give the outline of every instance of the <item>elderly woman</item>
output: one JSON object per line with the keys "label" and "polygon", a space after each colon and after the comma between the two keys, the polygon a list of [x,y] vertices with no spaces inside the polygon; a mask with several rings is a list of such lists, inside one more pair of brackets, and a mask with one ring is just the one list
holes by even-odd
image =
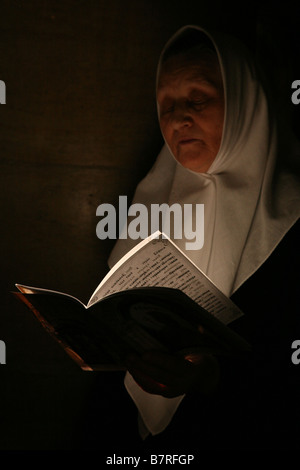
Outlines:
{"label": "elderly woman", "polygon": [[[300,203],[299,182],[296,177],[298,144],[273,115],[272,106],[247,51],[232,38],[209,35],[199,27],[184,27],[168,42],[161,56],[157,77],[157,100],[159,121],[165,144],[151,171],[138,186],[134,200],[150,207],[151,203],[204,203],[205,236],[203,249],[185,252],[228,298],[230,296],[246,315],[231,326],[252,342],[253,352],[247,357],[224,358],[214,354],[200,354],[196,364],[178,358],[153,351],[140,358],[130,356],[125,383],[128,392],[139,410],[139,431],[148,446],[173,444],[198,448],[245,448],[296,447],[293,420],[299,418],[295,396],[300,373],[291,362],[291,343],[300,337],[300,329],[296,301],[296,283],[298,266],[295,259],[297,251],[296,241]],[[128,240],[119,240],[109,260],[111,266],[137,242]],[[185,251],[185,238],[173,241]]]}

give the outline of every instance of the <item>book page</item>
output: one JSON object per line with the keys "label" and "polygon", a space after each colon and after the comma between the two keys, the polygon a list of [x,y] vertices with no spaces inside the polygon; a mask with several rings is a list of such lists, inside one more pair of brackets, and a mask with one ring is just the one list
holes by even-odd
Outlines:
{"label": "book page", "polygon": [[132,250],[116,265],[114,270],[107,275],[92,296],[87,306],[89,306],[99,301],[103,298],[114,293],[129,289],[141,287],[166,287],[179,289],[223,323],[227,324],[243,315],[236,305],[221,292],[175,244],[168,238],[164,235],[166,238],[159,237],[158,239],[153,238],[143,242],[138,250],[136,249]]}
{"label": "book page", "polygon": [[15,284],[15,285],[21,293],[26,294],[51,294],[61,296],[68,297],[73,300],[80,303],[84,308],[88,308],[85,304],[75,297],[69,294],[68,294],[53,290],[28,286],[20,284]]}

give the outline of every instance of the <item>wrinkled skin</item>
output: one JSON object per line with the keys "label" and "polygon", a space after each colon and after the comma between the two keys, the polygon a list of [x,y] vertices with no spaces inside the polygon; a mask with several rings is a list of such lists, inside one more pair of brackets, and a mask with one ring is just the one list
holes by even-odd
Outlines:
{"label": "wrinkled skin", "polygon": [[157,93],[160,127],[165,140],[177,161],[187,168],[196,172],[206,173],[215,158],[220,147],[222,137],[224,117],[224,97],[221,71],[217,59],[212,57],[186,58],[179,56],[168,60],[162,67],[158,82]]}

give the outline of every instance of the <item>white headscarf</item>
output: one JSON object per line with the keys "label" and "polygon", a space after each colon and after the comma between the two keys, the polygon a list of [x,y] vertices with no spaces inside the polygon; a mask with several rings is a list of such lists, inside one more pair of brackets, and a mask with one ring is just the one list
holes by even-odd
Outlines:
{"label": "white headscarf", "polygon": [[[183,167],[173,157],[167,145],[163,147],[152,169],[137,187],[133,202],[143,203],[150,209],[150,204],[157,203],[204,204],[204,247],[200,250],[185,250],[186,239],[173,240],[216,285],[225,295],[230,296],[263,264],[287,232],[298,219],[300,210],[300,189],[298,177],[295,173],[295,164],[299,170],[300,149],[297,141],[280,126],[272,114],[266,95],[247,51],[235,39],[222,35],[211,35],[198,26],[186,26],[178,31],[167,44],[164,50],[184,31],[190,28],[195,28],[205,33],[214,45],[218,55],[223,80],[225,100],[225,114],[222,140],[218,154],[207,173],[197,173]],[[139,241],[132,240],[118,240],[109,260],[111,266]]]}
{"label": "white headscarf", "polygon": [[[200,250],[185,250],[186,239],[173,240],[212,281],[229,297],[245,280],[254,273],[268,257],[286,233],[298,219],[300,210],[300,192],[299,181],[291,170],[296,155],[300,161],[300,149],[298,144],[290,134],[282,143],[282,133],[270,112],[270,108],[264,91],[258,79],[254,68],[246,50],[236,41],[228,37],[212,36],[196,26],[186,26],[178,31],[174,37],[168,42],[164,50],[184,31],[189,28],[195,28],[207,34],[215,46],[219,58],[225,93],[225,113],[222,142],[218,153],[207,173],[197,173],[185,168],[174,159],[167,145],[164,146],[153,168],[137,187],[133,202],[143,203],[150,209],[150,204],[159,203],[203,203],[205,228],[204,247]],[[111,266],[139,240],[119,240],[112,253],[109,262]]]}

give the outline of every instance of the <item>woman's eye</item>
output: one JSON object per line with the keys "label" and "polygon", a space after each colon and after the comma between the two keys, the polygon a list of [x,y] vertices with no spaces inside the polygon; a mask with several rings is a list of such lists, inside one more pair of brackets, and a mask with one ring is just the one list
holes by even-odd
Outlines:
{"label": "woman's eye", "polygon": [[168,114],[172,113],[174,109],[174,106],[170,106],[170,107],[162,109],[161,112],[161,114],[162,116]]}
{"label": "woman's eye", "polygon": [[174,106],[170,106],[170,107],[165,108],[163,111],[164,114],[172,112],[174,108]]}
{"label": "woman's eye", "polygon": [[192,106],[198,107],[202,107],[205,103],[205,101],[203,100],[194,100],[191,102]]}

